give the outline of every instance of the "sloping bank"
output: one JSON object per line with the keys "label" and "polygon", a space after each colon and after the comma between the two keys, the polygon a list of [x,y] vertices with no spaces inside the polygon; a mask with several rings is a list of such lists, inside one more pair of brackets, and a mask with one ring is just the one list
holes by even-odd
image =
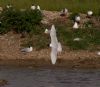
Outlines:
{"label": "sloping bank", "polygon": [[97,55],[96,52],[92,51],[92,52],[85,50],[80,50],[76,51],[66,50],[64,49],[62,53],[63,54],[59,54],[58,57],[57,63],[54,65],[51,64],[50,55],[50,48],[48,47],[47,49],[37,50],[34,49],[31,53],[23,53],[20,51],[21,47],[20,44],[22,43],[22,39],[21,39],[19,34],[15,34],[10,33],[0,36],[0,66],[20,66],[18,67],[25,66],[42,67],[58,67],[75,68],[100,68],[100,56]]}

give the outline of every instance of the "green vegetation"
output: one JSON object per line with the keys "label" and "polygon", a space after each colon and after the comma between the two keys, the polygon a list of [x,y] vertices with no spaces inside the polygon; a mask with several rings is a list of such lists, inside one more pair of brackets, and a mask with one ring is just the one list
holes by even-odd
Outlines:
{"label": "green vegetation", "polygon": [[31,8],[29,7],[33,4],[38,5],[39,4],[40,5],[42,9],[49,10],[61,10],[61,9],[66,7],[67,8],[71,11],[74,12],[87,12],[87,10],[93,10],[94,13],[95,11],[96,15],[98,13],[100,9],[100,4],[99,6],[100,0],[23,0],[25,1],[21,0],[15,0],[17,1],[13,0],[0,0],[0,5],[4,7],[5,5],[9,4],[13,4],[14,6],[15,7],[19,9],[20,8]]}
{"label": "green vegetation", "polygon": [[33,11],[34,10],[30,10],[22,11],[16,10],[13,8],[6,9],[8,8],[6,8],[0,15],[0,20],[1,24],[0,25],[0,32],[1,34],[9,32],[11,30],[13,30],[19,33],[24,32],[36,32],[36,30],[35,30],[37,25],[39,25],[39,24],[42,19],[42,13],[38,10],[37,9]]}
{"label": "green vegetation", "polygon": [[[99,49],[95,47],[100,45],[100,37],[99,33],[100,35],[100,30],[99,29],[91,28],[87,28],[83,29],[73,30],[69,28],[67,28],[64,26],[58,26],[58,31],[57,29],[59,39],[64,45],[69,46],[70,49],[74,50],[87,49],[91,49],[89,50],[94,49],[94,50]],[[74,41],[74,38],[80,38],[80,41]]]}
{"label": "green vegetation", "polygon": [[[78,15],[78,11],[83,12],[87,11],[88,10],[92,9],[96,12],[94,13],[98,12],[99,8],[99,6],[98,4],[100,1],[98,0],[93,1],[91,0],[91,4],[89,0],[80,1],[78,0],[76,1],[72,0],[72,2],[70,1],[64,0],[64,2],[59,0],[54,1],[54,0],[49,1],[41,0],[38,1],[34,1],[36,4],[40,4],[41,7],[45,9],[45,8],[49,10],[59,10],[66,6],[67,7],[72,11],[73,11],[72,15],[70,15],[70,19],[71,19],[68,23],[64,24],[59,23],[59,19],[56,23],[53,23],[56,25],[57,33],[59,41],[61,41],[62,45],[68,47],[73,50],[88,49],[98,49],[97,46],[100,46],[100,29],[95,28],[94,29],[93,24],[91,21],[87,21],[84,25],[85,25],[85,28],[83,29],[74,30],[70,27],[72,27],[72,20],[74,20],[75,15]],[[26,41],[21,45],[26,46],[31,45],[35,47],[36,49],[40,49],[47,48],[50,42],[50,38],[49,35],[45,35],[44,33],[45,27],[46,29],[48,25],[47,24],[46,26],[40,23],[41,19],[42,21],[42,15],[41,11],[37,10],[32,11],[34,10],[27,9],[24,11],[20,11],[19,9],[9,8],[10,9],[5,8],[3,12],[0,15],[0,34],[2,34],[6,33],[10,31],[15,31],[18,33],[20,33],[27,32],[29,36],[28,37]],[[23,3],[22,2],[24,1],[18,0],[16,2],[14,1],[9,0],[3,1],[5,0],[0,0],[0,1],[3,6],[10,3],[14,5],[17,8],[28,8],[29,5],[30,7],[33,2],[32,0],[31,1],[27,0]],[[81,40],[79,41],[73,41],[74,38],[81,38]],[[60,5],[57,4],[59,3],[51,4],[50,3],[52,3],[54,2],[52,1],[57,2],[63,2],[58,4],[62,4]],[[78,8],[75,8],[74,5],[77,7]],[[48,3],[50,4],[48,6],[48,4],[45,3]],[[71,4],[71,3],[75,3],[76,4]],[[82,9],[79,8],[82,7]],[[67,3],[66,5],[64,4]],[[56,21],[55,19],[54,22]],[[42,2],[46,2],[44,3]],[[90,5],[90,9],[89,7]],[[25,4],[26,3],[28,4]],[[22,6],[19,6],[20,5]],[[88,7],[85,7],[86,6]]]}

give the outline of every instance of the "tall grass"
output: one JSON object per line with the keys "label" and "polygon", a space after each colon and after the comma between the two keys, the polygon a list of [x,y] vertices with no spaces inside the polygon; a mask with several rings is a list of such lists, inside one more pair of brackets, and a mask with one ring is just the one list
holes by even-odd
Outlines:
{"label": "tall grass", "polygon": [[19,9],[20,8],[30,8],[31,4],[37,4],[35,5],[39,4],[40,5],[42,9],[49,10],[61,10],[61,9],[66,7],[67,8],[71,11],[76,12],[86,12],[88,10],[92,10],[96,13],[98,13],[100,9],[100,4],[99,6],[100,0],[0,0],[0,6],[4,6],[10,3],[14,5],[15,7]]}

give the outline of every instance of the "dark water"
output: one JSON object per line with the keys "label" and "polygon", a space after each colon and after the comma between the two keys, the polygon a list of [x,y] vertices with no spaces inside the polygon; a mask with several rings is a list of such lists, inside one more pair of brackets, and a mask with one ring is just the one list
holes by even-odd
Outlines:
{"label": "dark water", "polygon": [[55,69],[51,68],[41,69],[37,68],[39,69],[20,68],[0,68],[0,79],[4,79],[8,80],[8,85],[3,86],[6,87],[100,87],[100,70],[75,70],[59,69]]}

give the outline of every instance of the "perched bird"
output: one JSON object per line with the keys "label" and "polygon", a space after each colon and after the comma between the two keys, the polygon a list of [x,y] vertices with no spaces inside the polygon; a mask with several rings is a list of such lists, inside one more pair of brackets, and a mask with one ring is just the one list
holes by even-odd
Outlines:
{"label": "perched bird", "polygon": [[64,9],[65,11],[64,10],[65,14],[68,14],[68,9],[67,8]]}
{"label": "perched bird", "polygon": [[66,16],[68,13],[68,9],[66,8],[64,9],[62,9],[60,15],[61,16]]}
{"label": "perched bird", "polygon": [[97,55],[100,56],[100,52],[97,52]]}
{"label": "perched bird", "polygon": [[38,10],[41,10],[39,4],[37,7]]}
{"label": "perched bird", "polygon": [[4,10],[2,9],[4,8],[0,7],[0,12]]}
{"label": "perched bird", "polygon": [[8,9],[12,7],[13,6],[9,4],[9,5],[6,6]]}
{"label": "perched bird", "polygon": [[47,29],[46,28],[44,33],[47,34],[51,32]]}
{"label": "perched bird", "polygon": [[62,51],[61,43],[59,42],[58,42],[56,34],[56,30],[54,25],[53,24],[50,31],[51,43],[50,45],[51,49],[51,60],[52,64],[55,64],[57,59],[57,53]]}
{"label": "perched bird", "polygon": [[75,19],[76,22],[80,22],[81,19],[80,16],[76,16]]}
{"label": "perched bird", "polygon": [[87,14],[88,17],[91,17],[93,15],[93,11],[88,11]]}
{"label": "perched bird", "polygon": [[33,47],[29,46],[29,47],[21,49],[21,52],[31,52],[33,49]]}
{"label": "perched bird", "polygon": [[36,9],[35,5],[32,5],[31,8],[31,10],[35,10]]}
{"label": "perched bird", "polygon": [[73,26],[73,29],[78,29],[79,27],[78,23],[76,21]]}

